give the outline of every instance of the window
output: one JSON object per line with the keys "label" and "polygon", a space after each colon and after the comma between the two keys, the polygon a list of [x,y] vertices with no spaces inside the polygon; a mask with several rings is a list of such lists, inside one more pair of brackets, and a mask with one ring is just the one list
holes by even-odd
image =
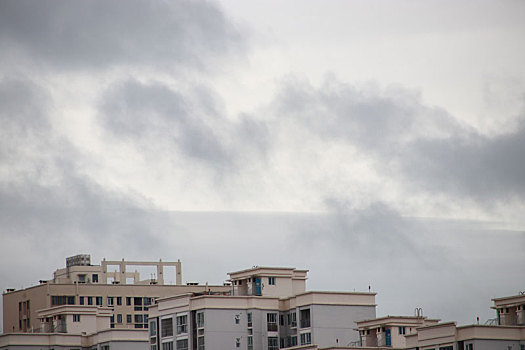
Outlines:
{"label": "window", "polygon": [[144,296],[143,301],[144,306],[148,306],[152,304],[151,303],[152,298],[150,297],[145,297]]}
{"label": "window", "polygon": [[118,297],[116,298],[117,302],[117,305],[122,305],[122,297]]}
{"label": "window", "polygon": [[267,330],[270,331],[276,331],[278,330],[277,323],[277,313],[267,313]]}
{"label": "window", "polygon": [[88,305],[93,305],[93,297],[89,296],[91,297],[87,297],[88,301]]}
{"label": "window", "polygon": [[111,314],[110,321],[111,328],[114,328],[115,318],[115,317],[116,316],[112,315]]}
{"label": "window", "polygon": [[[92,274],[92,282],[94,283],[98,283],[98,274]],[[108,347],[109,349],[109,346]]]}
{"label": "window", "polygon": [[102,345],[101,348],[101,350],[110,350],[110,346],[108,345]]}
{"label": "window", "polygon": [[406,327],[402,326],[398,327],[398,333],[401,335],[405,335],[406,333]]}
{"label": "window", "polygon": [[205,341],[204,336],[199,336],[197,339],[197,349],[200,350],[205,350]]}
{"label": "window", "polygon": [[284,315],[280,314],[279,317],[279,324],[282,326],[284,326]]}
{"label": "window", "polygon": [[196,314],[197,320],[197,328],[203,328],[205,323],[204,317],[204,313],[202,312],[200,312]]}
{"label": "window", "polygon": [[127,322],[128,324],[132,323],[132,316],[131,314],[127,314],[126,317]]}
{"label": "window", "polygon": [[235,345],[236,348],[240,348],[241,342],[240,338],[236,338]]}
{"label": "window", "polygon": [[162,350],[173,350],[173,342],[171,341],[169,342],[162,343]]}
{"label": "window", "polygon": [[268,337],[268,350],[277,350],[279,349],[278,342],[278,337]]}
{"label": "window", "polygon": [[183,316],[178,316],[176,317],[177,327],[177,334],[187,333],[187,315],[181,315]]}
{"label": "window", "polygon": [[271,285],[275,285],[275,277],[268,277],[268,284]]}
{"label": "window", "polygon": [[126,297],[126,305],[129,306],[131,305],[131,297]]}
{"label": "window", "polygon": [[117,323],[121,324],[123,319],[122,316],[122,314],[117,314]]}
{"label": "window", "polygon": [[252,327],[252,313],[247,313],[247,327],[250,327],[248,328]]}
{"label": "window", "polygon": [[311,344],[311,333],[304,333],[300,334],[301,345],[306,345]]}
{"label": "window", "polygon": [[[55,306],[64,305],[74,305],[75,303],[75,296],[51,296],[51,305]],[[27,304],[23,303],[24,309],[28,308],[27,307]]]}
{"label": "window", "polygon": [[453,346],[446,346],[444,347],[440,347],[439,350],[453,350]]}
{"label": "window", "polygon": [[113,306],[114,304],[114,299],[113,297],[109,297],[108,295],[107,300],[107,305],[109,306]]}
{"label": "window", "polygon": [[467,344],[466,346],[466,350],[474,350],[473,344]]}
{"label": "window", "polygon": [[289,347],[296,346],[297,346],[298,342],[297,344],[297,336],[293,335],[295,336],[291,336],[289,340]]}
{"label": "window", "polygon": [[80,314],[73,314],[73,322],[80,322]]}
{"label": "window", "polygon": [[81,296],[79,298],[79,303],[80,305],[84,305],[84,298],[85,297]]}
{"label": "window", "polygon": [[179,350],[188,350],[188,339],[179,339],[181,340],[177,340],[176,345],[176,349]]}
{"label": "window", "polygon": [[247,349],[249,350],[253,350],[253,336],[248,336],[247,339]]}
{"label": "window", "polygon": [[103,299],[102,296],[97,296],[96,299],[96,305],[101,306],[102,306]]}
{"label": "window", "polygon": [[240,315],[235,315],[234,320],[235,320],[235,324],[240,324]]}
{"label": "window", "polygon": [[134,300],[134,305],[138,306],[142,306],[142,304],[143,298],[141,297],[135,297]]}
{"label": "window", "polygon": [[306,328],[310,327],[310,309],[303,309],[305,310],[300,310],[300,316],[301,328]]}
{"label": "window", "polygon": [[156,322],[152,321],[151,323],[150,321],[150,336],[156,336],[157,333]]}
{"label": "window", "polygon": [[291,328],[297,327],[296,312],[292,312],[288,314],[288,326],[289,324]]}
{"label": "window", "polygon": [[172,318],[168,318],[166,319],[162,319],[161,322],[161,336],[164,337],[173,336],[173,325]]}
{"label": "window", "polygon": [[150,350],[157,350],[157,346],[155,345],[151,345]]}
{"label": "window", "polygon": [[143,315],[139,314],[135,314],[134,317],[135,324],[135,328],[143,328]]}

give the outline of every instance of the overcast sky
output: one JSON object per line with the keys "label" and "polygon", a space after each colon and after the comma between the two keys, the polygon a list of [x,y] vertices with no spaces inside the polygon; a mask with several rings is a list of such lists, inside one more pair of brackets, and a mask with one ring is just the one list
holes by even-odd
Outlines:
{"label": "overcast sky", "polygon": [[465,323],[491,318],[490,298],[516,294],[525,288],[525,29],[524,1],[354,1],[318,0],[126,1],[0,0],[0,289],[26,287],[51,276],[69,254],[90,253],[94,263],[106,259],[183,260],[183,280],[222,283],[228,272],[257,265],[288,266],[310,269],[309,290],[368,290],[369,285],[377,292],[378,316],[388,314],[410,315],[420,306],[428,316]]}

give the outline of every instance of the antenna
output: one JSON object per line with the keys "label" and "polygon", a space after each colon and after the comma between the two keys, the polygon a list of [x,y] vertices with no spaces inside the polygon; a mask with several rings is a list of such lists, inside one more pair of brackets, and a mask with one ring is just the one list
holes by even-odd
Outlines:
{"label": "antenna", "polygon": [[423,317],[423,309],[420,307],[416,307],[414,311],[415,318],[416,317]]}

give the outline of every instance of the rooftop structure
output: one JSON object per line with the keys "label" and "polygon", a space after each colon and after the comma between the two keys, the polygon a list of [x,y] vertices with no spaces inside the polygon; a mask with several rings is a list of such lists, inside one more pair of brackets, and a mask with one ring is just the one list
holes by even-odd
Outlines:
{"label": "rooftop structure", "polygon": [[[231,293],[231,286],[198,285],[196,282],[189,285],[182,285],[181,262],[164,262],[160,260],[156,262],[128,261],[108,261],[104,259],[100,265],[89,265],[90,259],[88,255],[78,255],[66,259],[66,267],[55,271],[53,279],[48,281],[42,280],[39,285],[19,290],[10,289],[2,295],[3,299],[3,333],[14,332],[33,332],[41,325],[37,311],[57,306],[68,305],[108,307],[113,310],[110,327],[139,329],[148,327],[147,317],[148,307],[158,298],[188,293],[202,293],[210,291],[221,293]],[[156,278],[141,280],[138,271],[127,272],[128,267],[137,265],[148,266],[154,266],[157,270]],[[165,267],[176,267],[176,285],[165,284],[163,278]],[[109,267],[114,265],[118,267],[114,272],[108,271]]]}
{"label": "rooftop structure", "polygon": [[382,347],[405,348],[406,344],[406,339],[404,335],[415,334],[418,327],[437,324],[440,320],[438,319],[431,319],[421,316],[388,316],[367,320],[360,321],[356,322],[360,335],[360,341],[358,345],[372,347]]}

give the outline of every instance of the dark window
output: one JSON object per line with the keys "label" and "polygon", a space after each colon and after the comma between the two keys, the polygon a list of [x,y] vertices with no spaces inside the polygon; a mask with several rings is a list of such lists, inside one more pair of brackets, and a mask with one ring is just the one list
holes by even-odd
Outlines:
{"label": "dark window", "polygon": [[122,297],[118,297],[116,298],[117,302],[117,305],[122,305]]}
{"label": "dark window", "polygon": [[117,323],[121,324],[122,322],[122,314],[117,314]]}
{"label": "dark window", "polygon": [[98,283],[98,274],[92,274],[92,282],[94,283]]}
{"label": "dark window", "polygon": [[247,313],[247,327],[252,327],[252,313]]}
{"label": "dark window", "polygon": [[150,321],[150,336],[156,336],[157,332],[156,325],[156,323],[152,321],[151,323]]}
{"label": "dark window", "polygon": [[73,314],[73,322],[80,322],[80,314]]}
{"label": "dark window", "polygon": [[93,297],[89,296],[88,299],[88,305],[93,305]]}
{"label": "dark window", "polygon": [[278,330],[277,321],[277,313],[267,313],[267,330],[270,331],[276,331]]}
{"label": "dark window", "polygon": [[306,345],[311,344],[311,333],[303,333],[301,335],[300,333],[301,344],[299,345]]}
{"label": "dark window", "polygon": [[142,306],[142,300],[144,300],[140,297],[135,297],[134,300],[134,305],[139,306],[139,305]]}
{"label": "dark window", "polygon": [[305,310],[300,310],[300,320],[301,328],[306,328],[310,327],[310,309],[303,309]]}
{"label": "dark window", "polygon": [[271,285],[275,285],[275,277],[268,277],[268,284]]}
{"label": "dark window", "polygon": [[162,343],[162,350],[173,350],[173,342],[171,341],[169,342]]}
{"label": "dark window", "polygon": [[187,333],[187,315],[181,315],[183,316],[178,316],[176,317],[177,327],[177,334]]}
{"label": "dark window", "polygon": [[107,305],[109,306],[113,306],[114,304],[114,297],[109,297],[108,295],[107,300]]}
{"label": "dark window", "polygon": [[279,346],[278,345],[278,338],[276,337],[268,337],[268,350],[278,350]]}
{"label": "dark window", "polygon": [[168,318],[166,319],[162,319],[161,322],[161,336],[164,337],[173,336],[173,325],[172,318]]}
{"label": "dark window", "polygon": [[79,303],[80,305],[84,305],[84,298],[85,297],[81,296],[79,298]]}
{"label": "dark window", "polygon": [[103,300],[102,296],[97,296],[96,299],[96,305],[101,306],[102,306]]}
{"label": "dark window", "polygon": [[131,314],[127,314],[126,317],[126,322],[129,324],[133,323],[132,322],[132,316]]}
{"label": "dark window", "polygon": [[188,350],[188,339],[180,339],[182,340],[177,340],[176,345],[176,349],[179,350]]}
{"label": "dark window", "polygon": [[131,297],[126,297],[126,305],[129,305],[127,306],[131,305]]}
{"label": "dark window", "polygon": [[398,331],[400,335],[402,335],[406,334],[406,327],[402,326],[400,326],[399,328],[398,326]]}

